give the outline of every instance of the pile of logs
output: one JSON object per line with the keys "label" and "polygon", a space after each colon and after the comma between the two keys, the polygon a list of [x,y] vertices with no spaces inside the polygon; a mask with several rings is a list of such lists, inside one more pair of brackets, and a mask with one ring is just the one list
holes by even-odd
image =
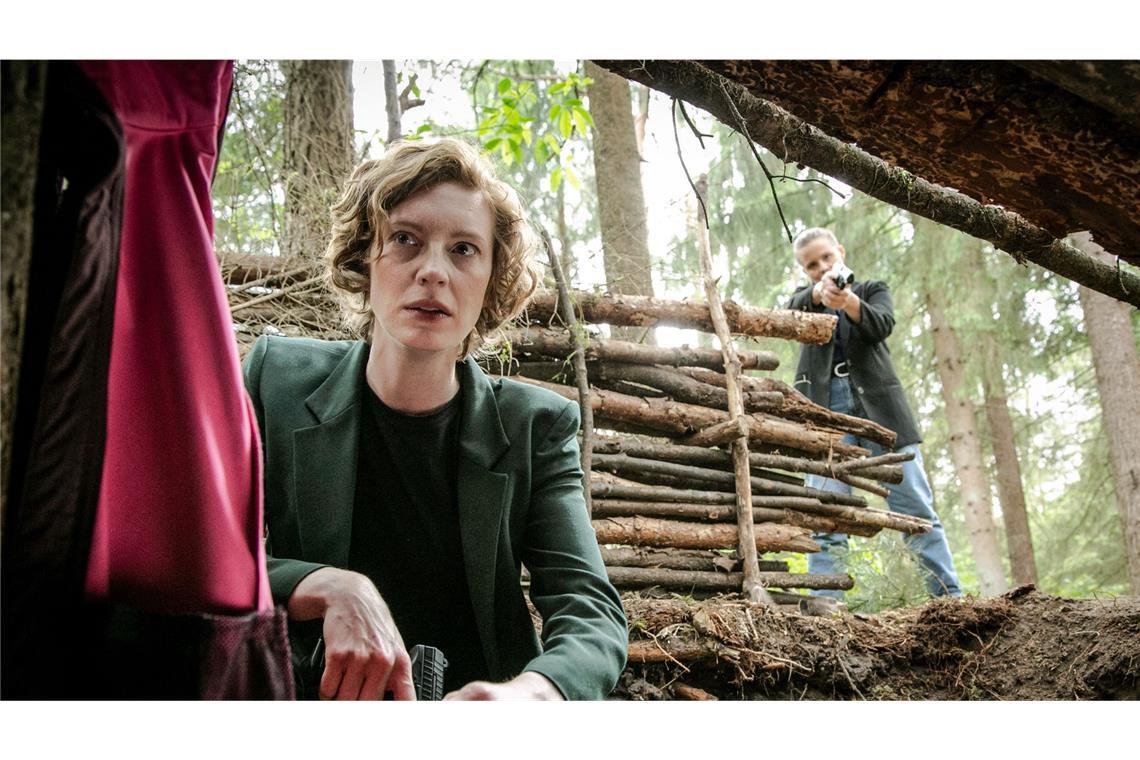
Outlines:
{"label": "pile of logs", "polygon": [[[612,583],[623,589],[659,588],[686,593],[740,592],[744,581],[738,549],[739,482],[728,446],[743,426],[729,415],[728,379],[720,349],[664,348],[605,338],[579,322],[625,326],[665,325],[710,330],[708,305],[629,296],[612,297],[567,293],[576,310],[561,309],[557,295],[537,295],[528,309],[526,326],[507,332],[485,362],[487,370],[549,389],[589,407],[592,424],[583,426],[583,463],[593,524]],[[805,473],[835,478],[868,493],[886,496],[882,483],[900,483],[907,453],[870,457],[867,449],[840,441],[847,432],[890,448],[896,434],[870,421],[821,408],[789,386],[773,378],[742,374],[739,379],[748,441],[747,455],[753,538],[757,552],[818,552],[812,532],[838,532],[871,537],[884,528],[911,534],[930,531],[926,521],[869,507],[862,496],[826,492],[804,486]],[[835,317],[743,307],[727,302],[723,307],[734,335],[775,336],[802,342],[828,342]],[[786,562],[767,560],[757,563],[762,586],[786,589],[849,589],[854,585],[851,576],[790,573]],[[779,360],[767,351],[736,351],[741,368],[756,371],[775,370]],[[794,603],[804,598],[796,593],[770,593],[775,603]]]}

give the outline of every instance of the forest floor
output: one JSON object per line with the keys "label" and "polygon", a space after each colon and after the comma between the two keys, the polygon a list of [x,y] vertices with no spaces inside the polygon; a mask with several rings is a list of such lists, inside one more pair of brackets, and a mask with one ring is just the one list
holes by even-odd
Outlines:
{"label": "forest floor", "polygon": [[936,599],[919,606],[871,615],[845,612],[815,617],[773,610],[728,595],[699,601],[679,597],[653,598],[632,593],[622,595],[630,626],[631,658],[612,699],[961,700],[1033,700],[1140,699],[1140,597],[1101,600],[1057,598],[1025,585],[997,598]]}

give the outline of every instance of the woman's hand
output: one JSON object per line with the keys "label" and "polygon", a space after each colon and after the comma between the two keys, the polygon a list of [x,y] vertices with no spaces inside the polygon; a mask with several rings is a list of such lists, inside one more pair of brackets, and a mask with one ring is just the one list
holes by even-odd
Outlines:
{"label": "woman's hand", "polygon": [[529,671],[521,674],[515,678],[502,683],[493,683],[482,681],[474,681],[444,696],[444,700],[490,701],[499,700],[565,700],[560,691],[543,675]]}
{"label": "woman's hand", "polygon": [[309,574],[295,588],[288,605],[290,617],[295,620],[323,619],[323,635],[325,647],[325,668],[319,688],[320,698],[344,700],[380,699],[390,690],[397,700],[415,700],[409,655],[386,604],[371,581],[359,573],[328,567]]}

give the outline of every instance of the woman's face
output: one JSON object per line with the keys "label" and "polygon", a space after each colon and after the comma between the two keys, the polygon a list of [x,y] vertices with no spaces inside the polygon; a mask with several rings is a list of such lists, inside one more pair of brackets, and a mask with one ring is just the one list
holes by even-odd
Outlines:
{"label": "woman's face", "polygon": [[374,317],[373,342],[383,341],[416,352],[447,352],[454,355],[475,325],[483,305],[492,270],[493,252],[493,212],[482,192],[450,181],[417,193],[392,209],[381,231],[382,254],[370,264],[370,300]]}

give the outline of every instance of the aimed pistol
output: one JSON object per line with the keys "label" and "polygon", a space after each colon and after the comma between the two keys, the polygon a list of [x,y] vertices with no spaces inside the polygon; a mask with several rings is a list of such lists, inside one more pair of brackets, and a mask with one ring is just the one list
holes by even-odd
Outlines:
{"label": "aimed pistol", "polygon": [[831,278],[838,289],[843,290],[855,280],[855,273],[842,261],[838,261],[826,275]]}

